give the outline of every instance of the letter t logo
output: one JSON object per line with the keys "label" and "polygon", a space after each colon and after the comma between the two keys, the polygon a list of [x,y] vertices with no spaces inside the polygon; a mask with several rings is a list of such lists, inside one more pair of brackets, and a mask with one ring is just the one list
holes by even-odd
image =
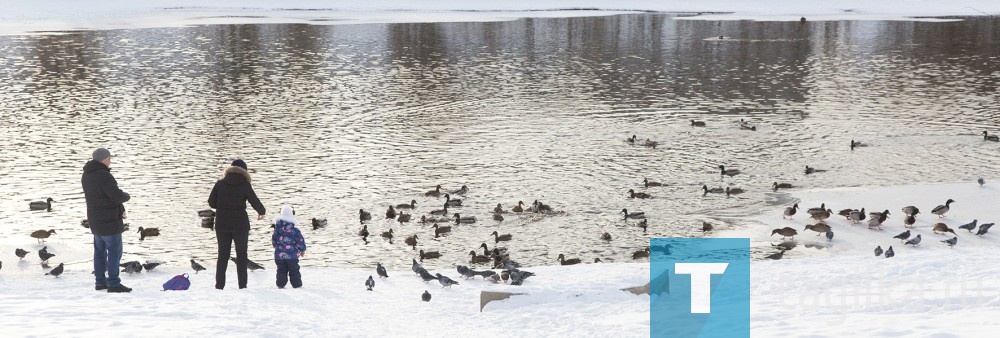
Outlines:
{"label": "letter t logo", "polygon": [[723,274],[728,267],[728,263],[675,263],[675,274],[687,274],[691,275],[691,313],[711,313],[711,274]]}

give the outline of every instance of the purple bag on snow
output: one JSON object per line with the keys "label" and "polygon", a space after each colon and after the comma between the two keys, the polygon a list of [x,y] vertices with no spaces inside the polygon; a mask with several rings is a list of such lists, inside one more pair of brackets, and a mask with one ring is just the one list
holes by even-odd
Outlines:
{"label": "purple bag on snow", "polygon": [[191,283],[188,278],[189,274],[185,273],[184,274],[175,276],[163,284],[163,291],[172,290],[186,290],[190,287]]}

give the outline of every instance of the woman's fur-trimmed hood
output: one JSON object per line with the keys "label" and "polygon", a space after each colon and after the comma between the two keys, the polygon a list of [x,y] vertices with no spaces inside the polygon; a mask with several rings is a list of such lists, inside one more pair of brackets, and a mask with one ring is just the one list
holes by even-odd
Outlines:
{"label": "woman's fur-trimmed hood", "polygon": [[223,180],[230,184],[240,184],[239,180],[227,180],[227,177],[233,177],[228,175],[231,173],[239,174],[241,176],[235,176],[244,178],[246,182],[252,182],[251,176],[247,170],[237,166],[231,166],[223,171],[221,180]]}

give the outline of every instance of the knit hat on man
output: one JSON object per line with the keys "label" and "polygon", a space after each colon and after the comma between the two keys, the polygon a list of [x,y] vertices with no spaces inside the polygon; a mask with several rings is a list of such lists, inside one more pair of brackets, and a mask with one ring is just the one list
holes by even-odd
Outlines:
{"label": "knit hat on man", "polygon": [[231,164],[231,166],[235,166],[243,168],[245,170],[248,168],[246,163],[243,160],[239,159],[235,159]]}
{"label": "knit hat on man", "polygon": [[98,148],[93,151],[92,156],[93,160],[97,161],[101,161],[107,158],[112,157],[111,153],[108,149],[104,148]]}

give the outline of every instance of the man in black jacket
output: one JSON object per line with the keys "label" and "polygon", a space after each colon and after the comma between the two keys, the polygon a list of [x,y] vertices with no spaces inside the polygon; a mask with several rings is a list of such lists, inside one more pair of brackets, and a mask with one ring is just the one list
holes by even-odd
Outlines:
{"label": "man in black jacket", "polygon": [[94,274],[96,279],[95,290],[106,290],[110,293],[130,292],[132,289],[121,284],[118,267],[122,256],[122,234],[124,230],[123,220],[125,209],[123,204],[130,199],[130,195],[124,192],[119,188],[115,179],[110,172],[110,167],[112,156],[109,150],[102,148],[97,148],[92,155],[92,160],[87,162],[83,169],[82,182],[87,208],[87,217],[94,240]]}

